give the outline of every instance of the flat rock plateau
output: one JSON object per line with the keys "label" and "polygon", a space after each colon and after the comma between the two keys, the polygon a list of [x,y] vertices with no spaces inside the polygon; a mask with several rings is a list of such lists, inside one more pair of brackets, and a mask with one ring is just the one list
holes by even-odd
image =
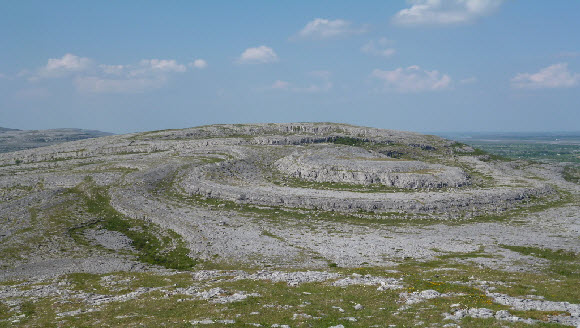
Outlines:
{"label": "flat rock plateau", "polygon": [[430,135],[331,123],[217,125],[92,138],[0,154],[0,326],[53,327],[121,326],[216,327],[549,327],[580,326],[580,185],[566,178],[564,165],[501,158],[457,142]]}

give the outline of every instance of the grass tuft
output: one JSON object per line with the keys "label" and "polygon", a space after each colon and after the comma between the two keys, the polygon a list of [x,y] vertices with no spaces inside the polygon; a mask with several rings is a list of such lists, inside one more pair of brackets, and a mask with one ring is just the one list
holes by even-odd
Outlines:
{"label": "grass tuft", "polygon": [[499,245],[503,248],[526,255],[549,260],[551,263],[548,269],[549,271],[558,275],[573,278],[580,278],[580,262],[577,260],[580,258],[580,254],[570,251],[560,249],[556,250],[529,246]]}

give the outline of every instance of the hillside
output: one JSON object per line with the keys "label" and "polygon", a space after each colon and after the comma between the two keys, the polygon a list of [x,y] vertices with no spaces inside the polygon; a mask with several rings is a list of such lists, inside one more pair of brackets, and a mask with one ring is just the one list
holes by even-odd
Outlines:
{"label": "hillside", "polygon": [[395,325],[488,327],[495,326],[523,327],[529,323],[549,327],[580,325],[579,198],[580,185],[564,179],[562,165],[507,159],[437,136],[332,123],[295,123],[283,124],[215,125],[101,137],[0,154],[0,325],[48,326],[153,325],[159,320],[181,326],[203,325],[207,327],[260,325],[266,327],[361,327]]}
{"label": "hillside", "polygon": [[0,127],[0,132],[13,131],[19,131],[21,130],[15,129],[13,129]]}

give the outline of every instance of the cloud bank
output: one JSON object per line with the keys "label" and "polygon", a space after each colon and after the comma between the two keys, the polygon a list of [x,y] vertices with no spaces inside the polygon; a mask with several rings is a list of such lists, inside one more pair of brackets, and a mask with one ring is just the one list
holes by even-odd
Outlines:
{"label": "cloud bank", "polygon": [[392,71],[376,69],[371,73],[371,76],[383,82],[385,91],[394,91],[403,93],[429,91],[436,91],[448,89],[450,87],[451,79],[448,75],[440,73],[436,70],[431,71],[423,70],[418,66],[410,66],[406,68],[398,68]]}
{"label": "cloud bank", "polygon": [[263,45],[258,47],[248,48],[241,54],[238,60],[241,63],[255,64],[260,63],[270,63],[278,61],[278,57],[274,50],[267,46]]}
{"label": "cloud bank", "polygon": [[542,69],[536,73],[518,73],[511,81],[512,87],[528,89],[551,88],[570,88],[578,85],[580,81],[580,73],[573,73],[568,70],[568,63],[558,63]]}
{"label": "cloud bank", "polygon": [[32,77],[32,79],[59,77],[65,76],[72,73],[82,72],[88,70],[93,66],[93,62],[89,58],[81,57],[75,55],[70,53],[66,53],[63,57],[59,58],[50,58],[45,66],[38,70],[38,74]]}
{"label": "cloud bank", "polygon": [[187,72],[188,67],[199,69],[207,67],[207,62],[202,59],[197,59],[188,65],[182,64],[173,59],[143,59],[137,64],[97,64],[91,59],[68,53],[60,58],[49,58],[47,64],[33,73],[25,73],[30,81],[38,81],[46,79],[63,78],[71,78],[73,85],[82,93],[139,93],[163,87],[168,82],[170,75]]}
{"label": "cloud bank", "polygon": [[188,65],[193,68],[202,69],[206,68],[208,64],[207,63],[205,60],[201,59],[197,59]]}
{"label": "cloud bank", "polygon": [[338,38],[361,33],[365,32],[365,27],[354,27],[351,22],[340,19],[332,20],[320,18],[317,18],[305,24],[307,25],[299,32],[297,36],[304,39],[325,39]]}
{"label": "cloud bank", "polygon": [[448,25],[469,23],[474,21],[481,17],[488,15],[492,13],[499,8],[504,0],[413,0],[411,7],[401,10],[394,16],[392,20],[395,24],[403,26],[430,25]]}

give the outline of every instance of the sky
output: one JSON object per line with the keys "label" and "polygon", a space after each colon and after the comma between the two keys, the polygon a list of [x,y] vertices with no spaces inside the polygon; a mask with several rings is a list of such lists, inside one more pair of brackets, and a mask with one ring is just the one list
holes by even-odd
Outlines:
{"label": "sky", "polygon": [[18,1],[0,0],[0,126],[20,129],[81,128],[123,133],[226,123],[288,122],[337,122],[382,128],[416,131],[580,131],[580,1],[511,0],[313,1]]}

